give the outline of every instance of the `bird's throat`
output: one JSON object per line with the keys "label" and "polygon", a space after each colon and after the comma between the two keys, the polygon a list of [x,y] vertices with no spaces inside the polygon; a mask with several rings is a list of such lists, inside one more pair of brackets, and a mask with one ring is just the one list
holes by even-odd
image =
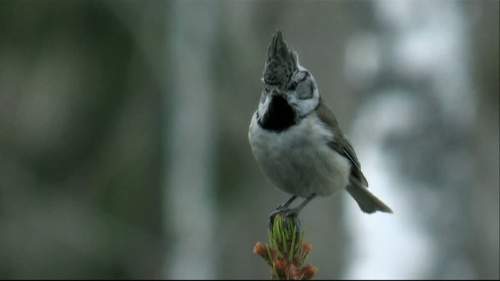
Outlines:
{"label": "bird's throat", "polygon": [[264,129],[276,132],[280,132],[285,130],[290,127],[296,124],[295,112],[292,107],[288,103],[286,98],[280,95],[276,95],[272,97],[272,98],[266,112],[258,122],[260,126]]}

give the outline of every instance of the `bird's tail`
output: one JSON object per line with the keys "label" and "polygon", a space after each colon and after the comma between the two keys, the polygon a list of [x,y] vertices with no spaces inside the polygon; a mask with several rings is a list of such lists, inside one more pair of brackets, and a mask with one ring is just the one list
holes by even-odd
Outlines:
{"label": "bird's tail", "polygon": [[347,186],[347,190],[350,194],[356,201],[363,212],[368,213],[374,213],[375,211],[379,211],[388,213],[392,213],[392,210],[384,203],[374,195],[366,188],[360,185],[354,184],[352,183]]}

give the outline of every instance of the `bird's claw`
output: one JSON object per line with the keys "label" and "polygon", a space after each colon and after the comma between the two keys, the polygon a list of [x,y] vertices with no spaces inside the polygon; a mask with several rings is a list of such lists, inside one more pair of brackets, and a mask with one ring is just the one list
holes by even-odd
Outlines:
{"label": "bird's claw", "polygon": [[286,209],[280,206],[279,207],[275,209],[270,213],[269,218],[269,228],[272,229],[274,222],[275,216],[286,211]]}
{"label": "bird's claw", "polygon": [[285,217],[289,218],[294,217],[294,218],[298,217],[299,213],[299,210],[294,208],[292,209],[287,209],[284,213]]}
{"label": "bird's claw", "polygon": [[277,215],[280,214],[284,217],[289,218],[297,218],[300,211],[294,208],[288,208],[280,206],[279,207],[272,211],[269,216],[269,227],[271,230],[274,224],[274,220]]}

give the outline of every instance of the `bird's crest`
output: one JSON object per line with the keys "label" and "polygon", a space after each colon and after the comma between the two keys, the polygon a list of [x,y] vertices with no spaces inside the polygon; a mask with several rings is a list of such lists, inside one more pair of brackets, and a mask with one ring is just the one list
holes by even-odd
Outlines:
{"label": "bird's crest", "polygon": [[297,69],[298,61],[296,52],[288,48],[286,43],[283,38],[283,35],[281,31],[277,31],[274,35],[267,51],[267,56],[263,76],[263,80],[266,84],[279,86],[280,88],[284,88],[288,83],[292,75]]}

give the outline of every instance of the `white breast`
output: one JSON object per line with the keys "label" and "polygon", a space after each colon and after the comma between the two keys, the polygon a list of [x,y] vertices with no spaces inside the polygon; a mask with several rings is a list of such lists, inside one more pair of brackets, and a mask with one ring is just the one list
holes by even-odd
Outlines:
{"label": "white breast", "polygon": [[255,157],[264,172],[275,185],[286,192],[304,197],[314,193],[324,196],[331,194],[335,191],[345,188],[348,184],[351,165],[348,160],[327,146],[327,142],[333,138],[332,132],[325,127],[315,114],[311,114],[299,123],[280,133],[264,130],[258,125],[254,114],[250,125],[249,136],[250,144]]}

